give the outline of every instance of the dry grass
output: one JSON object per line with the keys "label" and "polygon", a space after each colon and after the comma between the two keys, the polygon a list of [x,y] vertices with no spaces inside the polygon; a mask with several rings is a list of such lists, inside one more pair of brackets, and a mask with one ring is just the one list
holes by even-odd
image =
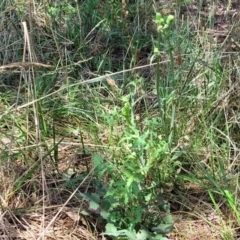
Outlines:
{"label": "dry grass", "polygon": [[[100,130],[90,130],[90,117],[83,117],[76,122],[73,117],[66,116],[66,112],[58,116],[50,117],[55,108],[51,106],[55,100],[67,106],[71,105],[70,95],[66,94],[71,87],[77,87],[78,92],[84,85],[97,83],[107,78],[96,73],[90,58],[101,56],[101,54],[112,52],[113,69],[133,51],[132,56],[126,61],[135,62],[130,70],[120,71],[107,76],[110,92],[103,91],[99,96],[109,98],[112,106],[117,95],[120,81],[113,82],[113,78],[134,72],[138,76],[145,76],[153,85],[154,71],[154,64],[150,65],[147,56],[151,50],[148,46],[134,52],[129,42],[128,53],[121,50],[113,53],[114,45],[111,41],[110,46],[106,46],[103,32],[95,25],[81,41],[86,45],[86,56],[78,50],[71,40],[66,38],[67,26],[58,19],[62,37],[55,31],[46,9],[32,1],[28,2],[6,6],[0,17],[0,23],[3,29],[0,33],[2,55],[0,73],[2,78],[1,87],[0,118],[2,122],[0,133],[0,181],[0,239],[99,239],[105,239],[101,234],[104,230],[104,222],[102,222],[98,212],[93,212],[82,198],[79,192],[92,191],[94,179],[91,152],[98,151],[107,154],[109,132],[98,123],[98,117],[92,117]],[[239,62],[234,51],[239,50],[236,30],[239,22],[234,22],[230,31],[226,31],[227,19],[234,20],[240,7],[236,4],[226,14],[226,7],[221,1],[214,11],[216,22],[223,21],[210,29],[195,23],[197,11],[195,2],[181,9],[186,21],[192,19],[194,23],[191,27],[196,31],[195,40],[202,46],[206,46],[205,64],[213,62],[214,57],[211,51],[213,46],[222,48],[222,65],[228,70],[224,74],[230,78],[229,83],[222,87],[206,116],[221,116],[225,121],[219,121],[218,132],[221,137],[229,139],[230,145],[228,171],[232,177],[232,169],[239,168],[239,135],[239,96],[238,69]],[[223,208],[218,212],[213,206],[205,188],[187,184],[184,193],[174,192],[167,196],[171,201],[173,213],[176,222],[174,231],[169,236],[170,240],[193,239],[235,239],[239,230],[235,223],[223,199],[218,199],[218,205]],[[203,120],[201,118],[204,108],[186,110],[181,108],[179,112],[184,111],[189,119],[184,130],[186,134],[179,139],[176,149],[189,148]],[[202,162],[207,169],[212,164],[211,159],[225,154],[202,144],[198,151],[189,154]],[[56,76],[48,91],[39,96],[36,91],[37,85],[51,78],[40,79],[46,72]],[[203,94],[205,80],[200,76],[193,76],[191,83]],[[47,99],[51,100],[49,110],[45,111],[44,119],[41,119],[42,113],[38,104]],[[90,103],[95,96],[86,90],[81,96]],[[206,20],[213,8],[204,9],[205,14],[199,13],[199,19]],[[55,133],[42,131],[46,122],[48,126],[55,125]],[[189,57],[187,53],[175,57],[176,61],[182,58],[178,68]],[[222,134],[225,125],[232,126],[228,136]],[[238,180],[233,179],[231,183],[238,196]],[[123,19],[127,21],[126,5],[124,4]],[[70,82],[73,78],[85,80],[81,82]],[[75,175],[82,175],[82,177],[74,182]],[[81,211],[88,211],[90,216],[84,216]],[[70,126],[75,130],[64,132]],[[16,17],[23,11],[22,19]],[[199,101],[206,97],[199,95]],[[167,64],[169,60],[164,60],[162,64]],[[29,26],[23,24],[26,19]],[[74,187],[66,185],[74,183]],[[188,75],[183,70],[183,76]],[[169,12],[175,11],[170,7]],[[150,20],[147,24],[153,25]],[[78,127],[81,131],[75,132]],[[106,107],[108,103],[100,107]]]}

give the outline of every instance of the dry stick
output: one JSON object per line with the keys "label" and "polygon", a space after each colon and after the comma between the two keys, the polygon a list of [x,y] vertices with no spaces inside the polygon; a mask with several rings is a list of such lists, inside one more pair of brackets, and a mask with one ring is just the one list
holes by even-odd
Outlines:
{"label": "dry stick", "polygon": [[[28,53],[28,60],[31,62],[38,62],[37,57],[34,50],[34,44],[32,36],[33,26],[32,21],[33,23],[33,17],[32,15],[35,11],[35,4],[34,0],[30,0],[29,3],[29,25],[30,33],[28,30],[26,22],[22,22],[24,33],[24,57],[23,62],[25,62],[25,59],[26,49]],[[43,166],[43,151],[41,145],[38,150],[39,150],[38,153],[41,164],[42,186],[43,195],[42,210],[42,227],[44,230],[45,222],[45,193],[46,183],[44,171]],[[35,72],[33,66],[30,66],[29,69],[28,73],[29,93],[29,97],[34,100],[37,98],[36,87],[36,83]],[[34,121],[36,138],[36,142],[37,144],[41,143],[41,137],[40,124],[38,111],[39,111],[37,102],[36,101],[33,105]],[[44,240],[44,235],[43,238]]]}
{"label": "dry stick", "polygon": [[[26,22],[22,22],[24,33],[24,47],[23,62],[25,62],[25,55],[28,50],[30,62],[32,62],[34,57],[34,54],[32,54],[32,49],[33,47],[31,46],[30,35],[29,35]],[[32,95],[31,98],[34,99],[36,98],[36,90],[35,88],[34,73],[32,65],[30,68],[31,69],[32,77],[29,71],[28,78],[29,88],[30,86],[29,97]],[[34,117],[35,123],[35,127],[37,142],[41,141],[40,140],[39,123],[37,115],[37,109],[36,104],[33,104]]]}
{"label": "dry stick", "polygon": [[7,71],[12,71],[12,69],[16,69],[19,68],[25,70],[29,69],[30,67],[33,68],[31,67],[47,68],[51,68],[54,66],[50,65],[44,64],[37,62],[27,62],[23,61],[25,62],[16,62],[1,66],[0,67],[0,73],[5,73]]}

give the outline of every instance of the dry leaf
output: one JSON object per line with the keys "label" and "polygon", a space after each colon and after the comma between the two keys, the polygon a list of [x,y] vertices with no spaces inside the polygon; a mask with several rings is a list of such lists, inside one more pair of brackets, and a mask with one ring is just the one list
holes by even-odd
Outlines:
{"label": "dry leaf", "polygon": [[106,81],[109,86],[110,86],[112,90],[117,90],[118,88],[118,87],[113,79],[109,77],[106,77]]}

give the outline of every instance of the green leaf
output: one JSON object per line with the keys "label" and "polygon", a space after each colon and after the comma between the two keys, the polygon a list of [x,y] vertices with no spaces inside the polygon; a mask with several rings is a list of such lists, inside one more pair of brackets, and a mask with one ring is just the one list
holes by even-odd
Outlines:
{"label": "green leaf", "polygon": [[173,15],[169,15],[166,20],[166,22],[168,25],[174,20],[174,16]]}
{"label": "green leaf", "polygon": [[102,164],[103,162],[103,157],[98,154],[94,154],[93,157],[93,162],[95,167],[96,167]]}
{"label": "green leaf", "polygon": [[164,22],[164,18],[162,17],[161,13],[156,13],[155,23],[159,25],[163,23]]}
{"label": "green leaf", "polygon": [[94,202],[99,203],[100,202],[100,198],[98,194],[94,193],[89,194],[87,193],[80,193],[81,196],[90,203],[91,201]]}
{"label": "green leaf", "polygon": [[132,240],[136,240],[136,232],[134,231],[135,232],[131,231],[126,231],[125,234],[128,238],[128,239]]}
{"label": "green leaf", "polygon": [[154,48],[154,54],[160,53],[159,52],[159,48],[155,47]]}
{"label": "green leaf", "polygon": [[171,214],[166,214],[163,219],[164,223],[169,224],[173,224],[174,222],[172,217]]}
{"label": "green leaf", "polygon": [[99,204],[98,203],[94,201],[90,201],[89,203],[89,207],[94,210],[97,210],[99,208]]}
{"label": "green leaf", "polygon": [[150,239],[152,240],[169,240],[169,239],[165,237],[161,234],[159,234],[155,235],[155,236]]}
{"label": "green leaf", "polygon": [[107,230],[105,231],[113,232],[117,232],[117,228],[112,224],[111,223],[107,223],[105,229]]}
{"label": "green leaf", "polygon": [[113,224],[109,223],[108,222],[105,228],[107,230],[102,234],[100,235],[106,235],[113,236],[117,237],[121,235],[125,235],[126,233],[127,232],[129,231],[125,230],[117,230],[117,229]]}
{"label": "green leaf", "polygon": [[158,233],[165,234],[169,233],[173,228],[173,224],[160,224],[156,227],[153,227],[152,230],[153,231]]}
{"label": "green leaf", "polygon": [[183,153],[182,151],[176,151],[173,155],[171,159],[172,161],[177,159],[184,154]]}
{"label": "green leaf", "polygon": [[135,181],[132,183],[132,191],[135,196],[137,196],[138,195],[140,191],[138,183]]}
{"label": "green leaf", "polygon": [[103,199],[102,203],[101,204],[101,209],[107,211],[109,210],[111,206],[111,202],[112,198],[107,198],[109,199]]}
{"label": "green leaf", "polygon": [[156,13],[156,20],[159,21],[162,19],[161,13],[157,12],[159,13]]}
{"label": "green leaf", "polygon": [[129,188],[134,180],[134,176],[132,174],[128,179],[126,185],[127,188]]}
{"label": "green leaf", "polygon": [[159,207],[160,211],[164,212],[165,213],[169,213],[170,211],[170,206],[168,202],[162,200],[162,201],[159,202]]}
{"label": "green leaf", "polygon": [[114,236],[119,236],[117,228],[112,224],[111,223],[107,223],[105,229],[105,233],[103,234]]}
{"label": "green leaf", "polygon": [[148,202],[152,199],[152,193],[150,193],[145,196],[145,201]]}
{"label": "green leaf", "polygon": [[136,235],[136,239],[139,240],[141,240],[150,239],[150,238],[152,234],[146,230],[145,229],[141,229]]}
{"label": "green leaf", "polygon": [[103,219],[107,220],[109,217],[110,213],[104,210],[101,210],[100,214]]}

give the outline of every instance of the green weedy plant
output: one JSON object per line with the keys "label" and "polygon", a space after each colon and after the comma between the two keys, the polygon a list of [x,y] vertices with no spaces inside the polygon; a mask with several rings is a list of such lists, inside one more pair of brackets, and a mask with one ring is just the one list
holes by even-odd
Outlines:
{"label": "green weedy plant", "polygon": [[174,67],[173,48],[170,39],[171,30],[170,27],[171,24],[174,19],[174,15],[170,15],[166,17],[162,16],[160,12],[156,14],[155,22],[157,26],[157,30],[158,34],[157,40],[154,44],[154,52],[153,59],[156,59],[157,64],[156,71],[156,88],[160,113],[164,114],[166,109],[165,110],[164,103],[165,103],[164,98],[169,95],[168,90],[168,86],[164,87],[161,82],[162,78],[160,75],[160,68],[161,52],[160,52],[163,46],[163,43],[167,45],[166,48],[167,54],[169,55],[170,61],[170,66],[169,73],[170,73],[167,80],[167,86],[173,80],[174,76]]}
{"label": "green weedy plant", "polygon": [[[175,16],[170,15],[166,17],[157,12],[154,22],[156,23],[157,31],[157,39],[153,41],[154,49],[154,53],[152,59],[156,61],[155,75],[156,83],[156,90],[158,103],[159,115],[159,119],[162,123],[163,133],[168,136],[168,145],[170,149],[175,145],[174,140],[176,132],[176,119],[178,99],[177,94],[177,89],[179,89],[178,72],[175,67],[175,62],[173,56],[176,38],[176,35],[174,31],[171,26]],[[163,66],[160,63],[162,55],[164,51],[169,57],[169,61],[165,62],[166,67],[164,67],[167,71],[163,70]],[[171,112],[169,115],[169,110]]]}
{"label": "green weedy plant", "polygon": [[[129,93],[121,98],[121,107],[116,107],[106,115],[103,115],[111,130],[112,128],[111,141],[119,142],[114,150],[110,151],[112,161],[105,161],[103,157],[96,153],[93,158],[97,182],[96,187],[96,192],[91,194],[87,193],[82,193],[83,198],[88,201],[91,209],[99,212],[102,218],[106,219],[106,229],[103,234],[113,237],[113,239],[158,239],[163,240],[167,239],[165,235],[172,230],[174,224],[170,211],[170,207],[168,203],[163,200],[161,189],[165,183],[172,181],[175,171],[176,161],[172,161],[169,154],[167,142],[161,138],[161,126],[155,118],[145,120],[143,123],[137,121],[134,114],[134,110],[136,103],[135,99],[137,91],[137,83],[129,83]],[[114,132],[114,129],[121,126],[121,134]],[[103,184],[109,178],[108,185]]]}

